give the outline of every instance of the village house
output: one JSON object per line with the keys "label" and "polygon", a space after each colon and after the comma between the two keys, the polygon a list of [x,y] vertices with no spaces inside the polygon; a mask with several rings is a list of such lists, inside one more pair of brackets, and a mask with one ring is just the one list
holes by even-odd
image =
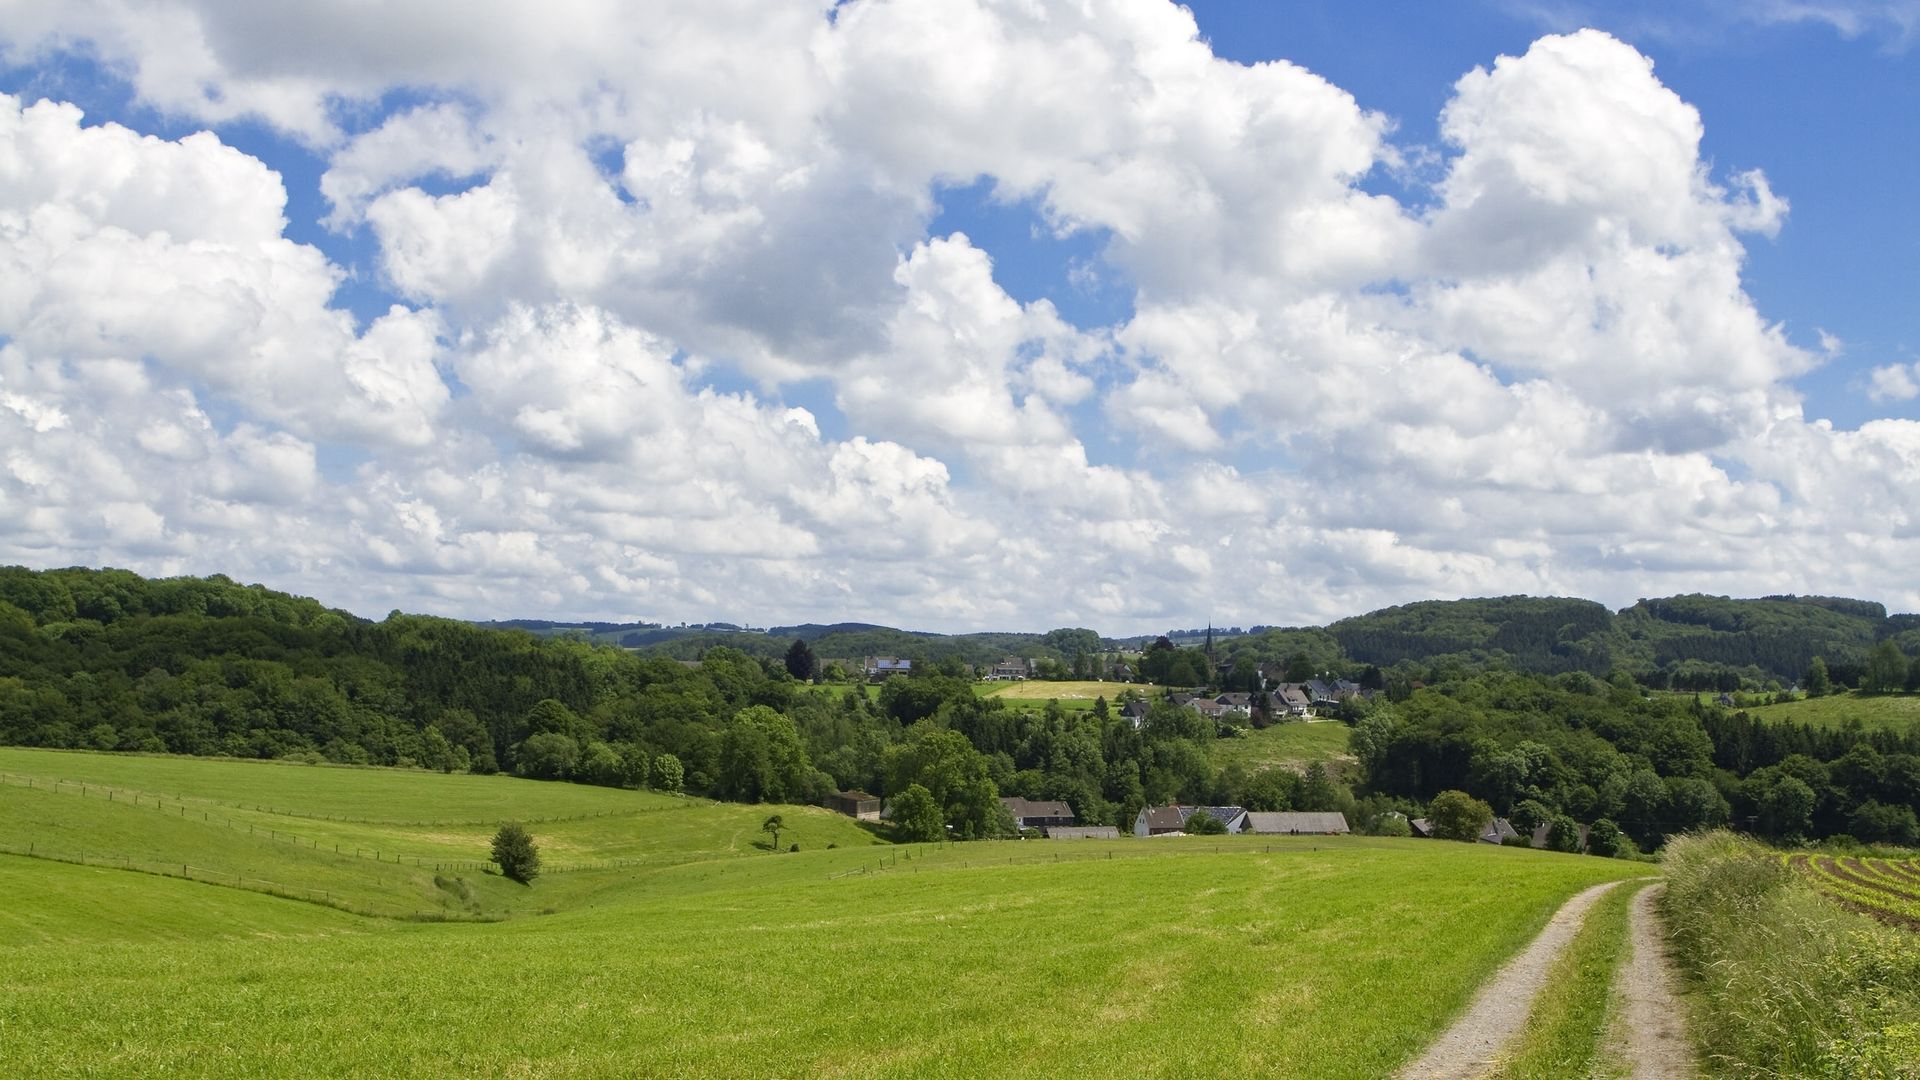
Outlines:
{"label": "village house", "polygon": [[836,792],[828,795],[825,804],[828,809],[853,817],[859,820],[878,821],[881,817],[881,801],[878,797],[858,790]]}
{"label": "village house", "polygon": [[1479,837],[1479,842],[1497,845],[1505,844],[1510,841],[1517,841],[1521,839],[1520,835],[1506,818],[1496,816]]}
{"label": "village house", "polygon": [[877,681],[897,674],[900,675],[911,674],[911,660],[894,657],[869,656],[863,659],[862,671],[868,680]]}
{"label": "village house", "polygon": [[1222,707],[1224,711],[1220,717],[1229,720],[1250,718],[1252,713],[1252,694],[1245,692],[1226,692],[1213,699],[1216,704]]}
{"label": "village house", "polygon": [[1272,690],[1276,711],[1298,718],[1311,718],[1314,714],[1311,700],[1302,684],[1294,683],[1281,683]]}
{"label": "village house", "polygon": [[1016,826],[1023,829],[1073,825],[1077,819],[1070,806],[1062,801],[1031,801],[1017,797],[1001,797],[1000,802],[1008,811]]}
{"label": "village house", "polygon": [[1139,837],[1170,835],[1184,832],[1189,818],[1196,813],[1204,813],[1221,822],[1228,834],[1245,833],[1248,811],[1240,807],[1169,805],[1143,808],[1136,817],[1134,834]]}
{"label": "village house", "polygon": [[1341,835],[1351,833],[1343,813],[1336,812],[1251,812],[1246,815],[1248,832],[1259,834],[1290,835]]}
{"label": "village house", "polygon": [[1005,657],[991,668],[986,678],[990,680],[1023,680],[1032,677],[1035,665],[1033,660],[1015,657]]}
{"label": "village house", "polygon": [[1125,703],[1120,710],[1121,717],[1129,721],[1132,727],[1137,730],[1143,727],[1150,710],[1149,704],[1144,699],[1137,699]]}

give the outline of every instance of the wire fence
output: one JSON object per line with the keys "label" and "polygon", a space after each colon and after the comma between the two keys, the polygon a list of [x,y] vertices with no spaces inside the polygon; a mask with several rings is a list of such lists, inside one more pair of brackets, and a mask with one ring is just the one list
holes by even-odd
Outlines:
{"label": "wire fence", "polygon": [[189,863],[121,853],[49,850],[33,842],[23,847],[16,844],[0,844],[0,853],[77,865],[101,867],[185,880],[263,894],[327,907],[364,917],[421,922],[495,922],[503,920],[505,916],[446,911],[422,910],[398,912],[381,911],[353,903],[329,890],[295,885],[233,871],[196,866]]}

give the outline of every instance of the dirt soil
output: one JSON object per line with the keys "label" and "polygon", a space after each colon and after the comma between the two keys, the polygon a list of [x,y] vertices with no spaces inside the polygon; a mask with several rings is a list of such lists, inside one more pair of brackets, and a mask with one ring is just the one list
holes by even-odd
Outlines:
{"label": "dirt soil", "polygon": [[1610,1039],[1611,1057],[1629,1067],[1631,1080],[1684,1080],[1695,1075],[1692,1047],[1687,1035],[1685,1011],[1677,995],[1678,982],[1667,953],[1656,904],[1664,886],[1656,885],[1641,890],[1632,902],[1630,921],[1631,956],[1618,975],[1616,991],[1625,1004],[1615,1021]]}

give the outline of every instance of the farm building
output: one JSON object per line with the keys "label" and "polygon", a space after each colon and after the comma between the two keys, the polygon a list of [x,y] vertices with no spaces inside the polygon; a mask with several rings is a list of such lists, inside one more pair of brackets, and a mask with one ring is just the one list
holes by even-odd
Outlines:
{"label": "farm building", "polygon": [[1007,809],[1018,828],[1041,828],[1073,825],[1077,819],[1070,806],[1063,801],[1031,801],[1017,797],[1004,797],[999,800]]}
{"label": "farm building", "polygon": [[1432,823],[1427,818],[1415,818],[1408,821],[1412,837],[1421,838],[1433,838],[1435,834]]}
{"label": "farm building", "polygon": [[1344,815],[1338,812],[1252,812],[1247,814],[1247,831],[1260,834],[1297,835],[1333,835],[1348,834],[1350,830]]}
{"label": "farm building", "polygon": [[863,659],[862,670],[868,680],[877,680],[898,674],[902,675],[911,674],[911,660],[893,657],[870,656]]}
{"label": "farm building", "polygon": [[857,790],[835,792],[826,798],[827,808],[860,820],[879,821],[881,813],[881,800],[876,796]]}
{"label": "farm building", "polygon": [[1117,827],[1113,826],[1060,826],[1045,828],[1044,833],[1047,839],[1117,839],[1119,835]]}
{"label": "farm building", "polygon": [[1185,831],[1187,821],[1194,813],[1204,813],[1221,822],[1227,833],[1234,834],[1245,832],[1248,813],[1243,807],[1169,805],[1143,808],[1137,816],[1134,828],[1135,835],[1141,837],[1177,834]]}

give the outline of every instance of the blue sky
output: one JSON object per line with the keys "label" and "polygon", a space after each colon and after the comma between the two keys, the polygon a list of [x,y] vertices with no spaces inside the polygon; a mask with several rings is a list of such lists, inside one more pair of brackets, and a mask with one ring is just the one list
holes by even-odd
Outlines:
{"label": "blue sky", "polygon": [[[143,17],[113,0],[23,5],[0,35],[0,82],[16,164],[0,181],[0,266],[20,302],[0,305],[2,559],[247,576],[375,614],[394,605],[453,614],[776,622],[848,618],[937,627],[1084,625],[1125,632],[1171,625],[1313,621],[1427,596],[1568,592],[1616,603],[1668,591],[1839,592],[1920,603],[1909,537],[1920,463],[1919,215],[1909,194],[1920,142],[1913,3],[1443,4],[1113,1],[1088,14],[979,0],[842,4],[832,19],[798,4],[669,11],[639,26],[609,0],[575,0],[539,18],[512,4],[479,4],[458,27],[405,3],[382,14],[322,4],[276,15],[168,0]],[[1311,75],[1259,70],[1279,58]]]}

